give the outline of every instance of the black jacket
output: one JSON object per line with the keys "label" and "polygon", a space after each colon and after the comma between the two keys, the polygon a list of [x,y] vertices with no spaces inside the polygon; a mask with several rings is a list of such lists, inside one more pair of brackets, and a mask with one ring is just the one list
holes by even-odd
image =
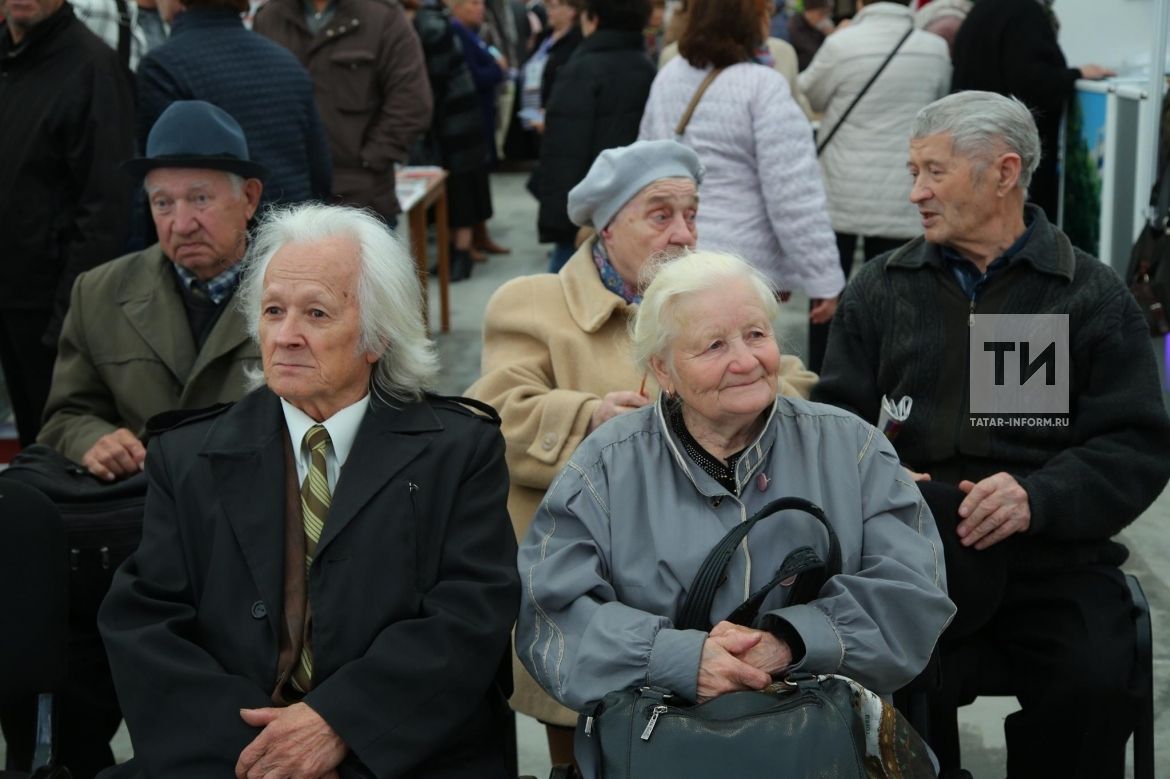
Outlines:
{"label": "black jacket", "polygon": [[130,85],[114,51],[78,21],[67,2],[57,12],[30,30],[18,48],[13,46],[7,26],[0,24],[0,310],[54,309],[47,341],[55,345],[74,279],[81,272],[121,255],[125,250],[133,182],[118,166],[134,154],[134,109]]}
{"label": "black jacket", "polygon": [[1058,179],[1056,162],[1061,116],[1065,103],[1073,94],[1080,71],[1067,65],[1050,18],[1040,4],[1031,0],[978,0],[957,32],[953,54],[952,91],[979,90],[1015,96],[1031,109],[1036,119],[1042,143],[1042,159],[1029,188],[1032,200],[1044,208],[1050,220],[1056,217]]}
{"label": "black jacket", "polygon": [[446,8],[429,4],[418,10],[413,23],[421,42],[433,98],[434,109],[431,127],[420,143],[422,148],[413,161],[417,164],[439,164],[455,175],[483,169],[489,162],[488,148],[484,140],[479,101],[471,73],[449,19]]}
{"label": "black jacket", "polygon": [[[1097,561],[1120,563],[1125,552],[1105,542],[1139,516],[1159,494],[1170,476],[1170,422],[1162,404],[1158,374],[1146,327],[1132,296],[1109,266],[1079,250],[1034,206],[1029,206],[1033,233],[1007,269],[994,276],[972,306],[936,246],[918,238],[900,249],[865,264],[843,293],[833,321],[821,377],[811,399],[844,407],[875,424],[882,396],[913,398],[913,411],[893,442],[904,464],[942,482],[977,481],[1002,470],[1012,474],[1027,491],[1033,516],[1026,536],[1008,540],[1017,560],[1030,567]],[[969,314],[1067,314],[1070,340],[1069,426],[986,427],[971,419],[968,388]]]}
{"label": "black jacket", "polygon": [[[346,743],[351,755],[341,767],[340,776],[406,779],[505,779],[503,737],[494,730],[494,709],[510,690],[509,641],[519,602],[516,544],[506,508],[508,480],[503,440],[496,424],[450,401],[432,398],[394,408],[372,397],[338,481],[306,583],[313,616],[314,685],[304,699]],[[263,387],[226,410],[162,433],[151,442],[146,467],[149,482],[141,547],[118,571],[98,617],[122,707],[134,738],[135,758],[102,776],[190,779],[231,776],[239,754],[260,732],[242,721],[238,709],[269,706],[276,686],[284,609],[286,426],[278,397]]]}
{"label": "black jacket", "polygon": [[567,197],[570,190],[583,179],[598,154],[605,149],[628,145],[637,139],[642,115],[656,71],[645,52],[641,33],[600,29],[579,45],[567,64],[560,69],[546,109],[544,138],[541,145],[538,228],[541,242],[572,242],[578,229],[568,218]]}

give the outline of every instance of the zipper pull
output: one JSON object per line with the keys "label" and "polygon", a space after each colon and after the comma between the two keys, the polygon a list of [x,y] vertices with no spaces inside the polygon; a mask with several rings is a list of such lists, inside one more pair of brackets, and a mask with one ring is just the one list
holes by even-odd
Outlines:
{"label": "zipper pull", "polygon": [[584,732],[587,737],[591,737],[593,729],[594,723],[594,716],[588,716],[586,720],[584,728]]}
{"label": "zipper pull", "polygon": [[653,709],[646,727],[641,735],[641,740],[648,741],[650,738],[660,715],[668,711],[668,707],[664,705],[656,705]]}

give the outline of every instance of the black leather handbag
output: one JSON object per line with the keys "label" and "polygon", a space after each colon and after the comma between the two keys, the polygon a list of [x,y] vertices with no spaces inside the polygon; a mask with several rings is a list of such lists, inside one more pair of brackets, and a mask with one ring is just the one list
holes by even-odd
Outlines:
{"label": "black leather handbag", "polygon": [[[595,708],[585,726],[604,779],[713,779],[737,777],[865,779],[869,777],[935,777],[925,744],[889,705],[881,708],[880,723],[866,723],[855,685],[843,677],[794,674],[764,690],[729,693],[695,706],[668,690],[652,686],[610,692]],[[791,586],[789,604],[808,602],[816,596],[825,581],[842,570],[839,543],[821,508],[806,500],[791,497],[774,500],[745,522],[735,527],[711,550],[692,583],[675,625],[680,628],[708,630],[710,607],[734,551],[758,521],[784,510],[800,510],[818,520],[830,538],[827,562],[807,546],[788,554],[770,582],[752,595],[727,618],[730,622],[753,625],[767,594],[778,585]],[[883,742],[880,758],[867,755],[867,740]]]}
{"label": "black leather handbag", "polygon": [[91,475],[86,468],[44,445],[37,444],[24,448],[0,474],[0,479],[19,481],[38,490],[49,498],[60,511],[65,528],[70,570],[69,597],[71,625],[93,625],[101,602],[109,589],[115,569],[136,549],[141,538],[146,489],[146,475],[140,472],[120,481],[107,483]]}

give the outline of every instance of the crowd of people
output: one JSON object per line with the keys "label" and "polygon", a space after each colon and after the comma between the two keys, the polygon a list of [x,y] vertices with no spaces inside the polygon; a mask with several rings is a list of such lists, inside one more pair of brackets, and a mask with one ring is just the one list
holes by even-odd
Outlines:
{"label": "crowd of people", "polygon": [[[0,360],[22,445],[46,444],[106,483],[146,472],[142,545],[118,571],[95,623],[71,625],[71,663],[60,691],[58,759],[77,777],[516,778],[509,706],[545,724],[552,761],[597,776],[584,718],[610,690],[653,684],[691,702],[764,687],[788,673],[837,674],[891,697],[933,666],[942,682],[925,688],[936,717],[963,703],[964,670],[947,660],[972,647],[997,651],[1017,676],[1021,710],[1005,720],[1010,776],[1120,777],[1133,720],[1133,629],[1117,534],[1152,504],[1170,479],[1170,426],[1142,313],[1121,280],[1057,227],[1055,162],[1060,110],[1077,79],[1109,76],[1100,66],[1067,67],[1048,3],[1031,0],[855,0],[846,19],[826,0],[461,0],[109,0],[0,0]],[[396,165],[439,165],[447,171],[453,281],[505,248],[490,237],[492,171],[518,161],[527,169],[549,272],[510,280],[493,293],[484,316],[481,377],[457,399],[434,393],[440,370],[415,263],[397,235]],[[973,402],[969,339],[977,316],[1065,315],[1067,404],[1040,424],[990,424]],[[726,621],[740,601],[767,588],[794,549],[827,550],[819,528],[786,521],[759,526],[733,554],[704,631],[678,628],[678,613],[707,550],[727,531],[780,495],[817,503],[839,541],[843,567],[801,603],[782,585],[764,597],[750,626]],[[809,297],[806,359],[780,352],[774,322],[794,291]],[[32,701],[0,700],[10,764],[32,758]],[[109,741],[124,715],[135,750],[132,761],[114,767]],[[895,435],[879,427],[887,399],[914,400]],[[943,776],[961,777],[955,745],[933,743]]]}

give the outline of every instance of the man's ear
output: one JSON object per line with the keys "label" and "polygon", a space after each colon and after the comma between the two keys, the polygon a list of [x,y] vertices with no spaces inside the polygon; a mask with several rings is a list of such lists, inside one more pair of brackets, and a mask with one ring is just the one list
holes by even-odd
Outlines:
{"label": "man's ear", "polygon": [[1015,189],[1018,184],[1022,167],[1022,161],[1019,155],[1013,152],[1009,152],[1000,156],[996,169],[997,175],[997,194],[1003,196]]}
{"label": "man's ear", "polygon": [[251,219],[258,208],[263,188],[263,183],[258,179],[250,178],[244,180],[243,191],[244,197],[247,205],[246,207],[247,219]]}

